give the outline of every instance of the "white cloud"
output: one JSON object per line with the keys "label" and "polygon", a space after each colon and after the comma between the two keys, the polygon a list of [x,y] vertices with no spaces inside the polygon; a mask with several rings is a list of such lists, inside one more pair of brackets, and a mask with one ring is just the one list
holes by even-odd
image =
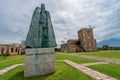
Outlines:
{"label": "white cloud", "polygon": [[[22,39],[24,40],[26,37],[30,23],[33,11],[34,10],[36,6],[40,6],[41,3],[45,3],[46,7],[47,10],[50,11],[52,20],[53,21],[54,29],[56,37],[57,42],[60,46],[61,42],[61,41],[70,39],[77,38],[77,31],[82,28],[85,27],[89,27],[87,26],[92,25],[92,27],[95,27],[94,32],[95,37],[97,40],[97,42],[113,38],[120,38],[119,32],[120,30],[120,26],[119,28],[120,22],[120,10],[119,5],[120,7],[120,1],[118,0],[110,0],[112,1],[106,0],[95,0],[97,1],[89,0],[37,0],[39,1],[29,0],[8,0],[6,1],[0,1],[0,10],[1,8],[0,15],[1,19],[0,20],[0,28],[3,30],[0,30],[0,43],[5,43],[3,42],[10,43],[18,42]],[[6,39],[9,41],[4,41],[4,39]],[[9,32],[5,32],[5,28],[7,31]],[[8,36],[9,36],[9,38],[5,37]]]}

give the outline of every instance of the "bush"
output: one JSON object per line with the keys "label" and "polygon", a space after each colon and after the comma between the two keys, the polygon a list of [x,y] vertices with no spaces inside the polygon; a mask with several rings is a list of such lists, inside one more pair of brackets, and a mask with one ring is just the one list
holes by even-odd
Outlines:
{"label": "bush", "polygon": [[0,56],[10,56],[10,54],[9,53],[5,53]]}
{"label": "bush", "polygon": [[55,52],[60,52],[61,51],[60,48],[55,48]]}
{"label": "bush", "polygon": [[6,52],[5,54],[6,56],[10,56],[10,53]]}
{"label": "bush", "polygon": [[21,52],[21,55],[25,55],[25,52]]}
{"label": "bush", "polygon": [[10,56],[10,53],[6,52],[7,53],[2,53],[4,54],[0,55],[4,57],[4,59],[8,56]]}

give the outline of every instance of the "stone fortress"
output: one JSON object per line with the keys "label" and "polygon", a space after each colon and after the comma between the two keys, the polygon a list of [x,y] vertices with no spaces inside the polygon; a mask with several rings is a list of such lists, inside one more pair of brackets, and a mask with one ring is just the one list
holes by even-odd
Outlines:
{"label": "stone fortress", "polygon": [[78,31],[78,40],[71,40],[71,39],[66,42],[68,43],[62,44],[61,45],[61,52],[84,52],[97,51],[97,47],[96,40],[94,38],[92,28],[82,28],[82,29]]}

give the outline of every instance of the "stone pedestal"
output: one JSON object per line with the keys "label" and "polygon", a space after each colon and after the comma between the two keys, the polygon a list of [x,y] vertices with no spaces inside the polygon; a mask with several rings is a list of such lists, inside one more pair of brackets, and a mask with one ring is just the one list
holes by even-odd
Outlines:
{"label": "stone pedestal", "polygon": [[47,75],[54,72],[55,70],[55,63],[54,52],[54,48],[34,48],[30,49],[26,49],[25,52],[25,66],[24,73],[24,77],[37,76],[43,75]]}

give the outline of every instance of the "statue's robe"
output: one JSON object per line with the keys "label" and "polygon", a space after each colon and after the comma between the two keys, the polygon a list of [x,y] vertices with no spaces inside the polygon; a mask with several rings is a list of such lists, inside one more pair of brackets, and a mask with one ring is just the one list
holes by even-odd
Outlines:
{"label": "statue's robe", "polygon": [[44,11],[42,15],[41,12],[41,8],[37,7],[34,12],[32,18],[29,31],[27,35],[27,37],[25,43],[26,47],[33,48],[47,48],[54,47],[56,46],[56,42],[53,28],[51,20],[50,14],[49,12],[45,10],[45,13]]}

